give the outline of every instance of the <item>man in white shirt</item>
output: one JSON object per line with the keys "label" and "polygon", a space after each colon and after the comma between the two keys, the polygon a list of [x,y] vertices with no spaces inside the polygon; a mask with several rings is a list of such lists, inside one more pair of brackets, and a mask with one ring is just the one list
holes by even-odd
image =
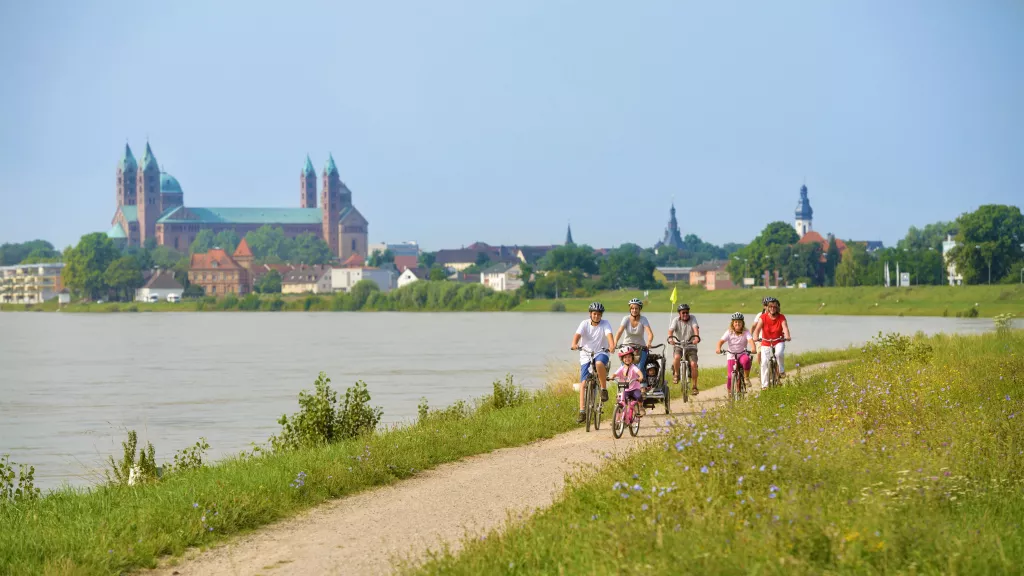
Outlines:
{"label": "man in white shirt", "polygon": [[598,380],[601,387],[601,399],[603,403],[608,400],[607,385],[607,374],[609,363],[609,356],[607,352],[615,348],[611,324],[603,319],[604,307],[600,302],[593,302],[589,308],[590,318],[581,322],[574,335],[571,350],[581,350],[580,356],[581,368],[580,372],[579,403],[580,410],[578,420],[581,423],[585,421],[584,399],[585,389],[585,381],[590,369],[591,353],[595,353],[593,357],[596,365]]}

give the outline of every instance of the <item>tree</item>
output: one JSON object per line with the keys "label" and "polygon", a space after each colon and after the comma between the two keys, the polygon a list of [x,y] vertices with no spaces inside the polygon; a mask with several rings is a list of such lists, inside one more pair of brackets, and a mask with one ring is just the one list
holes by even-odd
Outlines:
{"label": "tree", "polygon": [[374,250],[367,262],[368,266],[375,267],[379,267],[385,263],[394,263],[394,253],[389,249],[385,249],[384,251]]}
{"label": "tree", "polygon": [[137,259],[130,255],[123,255],[110,263],[104,273],[103,279],[109,288],[114,291],[118,299],[126,301],[132,301],[135,290],[144,285],[144,279]]}
{"label": "tree", "polygon": [[550,271],[572,271],[577,270],[587,274],[596,274],[598,270],[597,255],[590,246],[573,244],[555,247],[546,253],[538,263],[539,269]]}
{"label": "tree", "polygon": [[926,225],[923,229],[919,229],[914,226],[910,227],[907,234],[904,239],[899,240],[896,247],[902,250],[925,250],[929,248],[936,250],[941,250],[942,244],[947,235],[956,235],[958,232],[958,224],[954,222],[938,222]]}
{"label": "tree", "polygon": [[117,248],[104,232],[88,234],[82,237],[77,245],[69,250],[65,258],[65,266],[62,273],[66,286],[71,290],[92,299],[98,298],[107,291],[108,286],[104,278],[104,274],[110,265],[119,255]]}
{"label": "tree", "polygon": [[281,288],[282,278],[280,273],[275,269],[271,269],[270,271],[263,275],[254,287],[257,292],[265,294],[276,293],[281,293]]}
{"label": "tree", "polygon": [[429,280],[434,281],[441,281],[446,279],[446,274],[444,270],[440,265],[434,264],[429,271]]}
{"label": "tree", "polygon": [[959,231],[956,236],[957,246],[951,250],[949,256],[966,283],[973,284],[989,282],[989,276],[996,281],[1018,270],[1012,268],[1014,263],[1024,258],[1024,249],[1020,248],[1024,240],[1024,217],[1018,207],[1003,205],[982,205],[974,212],[962,214],[957,220]]}
{"label": "tree", "polygon": [[835,285],[843,287],[851,287],[863,284],[863,277],[871,256],[867,254],[865,246],[860,243],[848,242],[847,247],[836,270]]}
{"label": "tree", "polygon": [[5,243],[0,246],[0,265],[5,266],[13,265],[21,263],[33,263],[27,261],[29,255],[38,251],[47,258],[59,256],[59,254],[50,242],[43,240],[34,240],[22,243]]}
{"label": "tree", "polygon": [[55,250],[40,247],[34,249],[24,257],[20,263],[25,264],[60,262],[62,258],[60,253]]}
{"label": "tree", "polygon": [[633,244],[624,244],[609,252],[600,262],[601,283],[606,287],[615,289],[628,287],[642,289],[655,288],[658,284],[653,275],[655,268],[654,262],[644,257],[639,247]]}
{"label": "tree", "polygon": [[785,222],[777,221],[769,223],[755,239],[749,244],[735,253],[727,266],[727,271],[733,280],[743,277],[745,270],[756,276],[765,270],[781,270],[784,265],[782,247],[796,244],[800,239],[793,227]]}
{"label": "tree", "polygon": [[289,251],[290,243],[282,228],[265,225],[260,228],[247,234],[246,239],[256,261],[266,263],[280,263],[288,260],[290,256]]}
{"label": "tree", "polygon": [[212,230],[208,229],[204,229],[199,231],[190,246],[189,250],[191,254],[202,253],[208,252],[214,245],[215,236]]}
{"label": "tree", "polygon": [[238,234],[232,229],[227,230],[223,230],[217,234],[213,239],[213,247],[218,247],[224,250],[229,254],[233,254],[241,240]]}
{"label": "tree", "polygon": [[474,264],[479,269],[483,269],[488,267],[490,263],[490,256],[486,252],[480,251],[482,252],[478,252]]}
{"label": "tree", "polygon": [[421,252],[418,257],[418,263],[421,268],[431,269],[436,260],[436,254],[432,252]]}
{"label": "tree", "polygon": [[834,235],[829,234],[828,238],[829,240],[828,247],[826,251],[821,285],[828,286],[835,286],[835,279],[836,269],[841,259],[841,255]]}
{"label": "tree", "polygon": [[293,240],[285,242],[286,250],[285,248],[286,255],[281,258],[287,258],[294,262],[303,264],[316,265],[328,264],[332,260],[333,255],[328,244],[317,236],[311,233],[302,233]]}

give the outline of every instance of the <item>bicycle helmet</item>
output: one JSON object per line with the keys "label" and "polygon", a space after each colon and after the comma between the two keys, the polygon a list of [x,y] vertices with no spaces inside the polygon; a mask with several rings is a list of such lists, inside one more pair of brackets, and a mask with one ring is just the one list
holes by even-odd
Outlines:
{"label": "bicycle helmet", "polygon": [[744,320],[744,315],[738,312],[731,315],[731,320]]}
{"label": "bicycle helmet", "polygon": [[605,310],[604,305],[599,302],[594,302],[590,304],[589,309],[590,312],[599,312],[603,313]]}
{"label": "bicycle helmet", "polygon": [[681,304],[677,307],[677,311],[684,311],[684,310],[688,311],[690,310],[690,306],[688,304],[684,303],[685,304]]}
{"label": "bicycle helmet", "polygon": [[771,296],[767,296],[763,298],[762,302],[763,306],[767,306],[773,299],[773,297]]}
{"label": "bicycle helmet", "polygon": [[621,358],[626,356],[633,355],[635,351],[634,350],[631,346],[628,346],[622,349],[621,349],[618,355]]}
{"label": "bicycle helmet", "polygon": [[642,309],[643,305],[642,301],[637,298],[633,298],[628,302],[628,306],[631,306],[635,304],[637,305]]}

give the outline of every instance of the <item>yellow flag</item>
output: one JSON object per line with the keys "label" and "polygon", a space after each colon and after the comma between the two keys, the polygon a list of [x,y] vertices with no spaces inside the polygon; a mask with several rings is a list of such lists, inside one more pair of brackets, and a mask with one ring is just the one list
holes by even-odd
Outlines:
{"label": "yellow flag", "polygon": [[673,290],[670,297],[670,300],[673,306],[674,306],[677,300],[677,288],[673,286]]}

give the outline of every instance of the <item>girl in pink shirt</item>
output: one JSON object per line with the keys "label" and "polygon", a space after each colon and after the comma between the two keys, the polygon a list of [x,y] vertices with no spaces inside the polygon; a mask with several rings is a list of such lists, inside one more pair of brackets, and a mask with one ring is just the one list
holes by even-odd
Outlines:
{"label": "girl in pink shirt", "polygon": [[750,332],[746,330],[744,316],[738,312],[732,315],[729,329],[725,333],[719,341],[716,348],[716,354],[721,353],[724,344],[727,349],[727,390],[731,392],[731,382],[733,367],[738,357],[748,382],[751,365],[751,358],[749,352],[755,348]]}
{"label": "girl in pink shirt", "polygon": [[643,398],[642,393],[642,387],[643,375],[639,368],[633,364],[634,351],[630,346],[620,351],[619,356],[622,364],[619,368],[613,375],[613,379],[619,382],[625,382],[629,384],[624,391],[622,400],[624,403],[631,399],[641,403],[640,411],[640,415],[643,416],[644,412],[642,405]]}

